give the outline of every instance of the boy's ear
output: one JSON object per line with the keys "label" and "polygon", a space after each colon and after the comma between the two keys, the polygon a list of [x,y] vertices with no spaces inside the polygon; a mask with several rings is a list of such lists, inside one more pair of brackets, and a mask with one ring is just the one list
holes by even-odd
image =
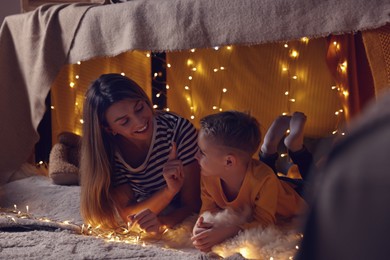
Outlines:
{"label": "boy's ear", "polygon": [[228,154],[225,159],[225,163],[227,167],[230,167],[236,165],[237,160],[235,156],[231,154]]}

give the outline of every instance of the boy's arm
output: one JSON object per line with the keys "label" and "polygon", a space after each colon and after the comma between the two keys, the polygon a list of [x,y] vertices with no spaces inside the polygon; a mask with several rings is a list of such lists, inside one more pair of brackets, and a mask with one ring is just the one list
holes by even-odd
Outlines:
{"label": "boy's arm", "polygon": [[267,176],[267,177],[260,189],[257,193],[254,203],[253,212],[253,220],[252,220],[239,226],[243,229],[247,229],[256,227],[260,226],[262,227],[266,227],[270,225],[274,225],[276,222],[276,213],[278,204],[279,182],[278,178],[274,174]]}
{"label": "boy's arm", "polygon": [[200,211],[200,216],[203,212],[208,211],[212,213],[213,213],[217,212],[221,210],[216,204],[214,199],[207,189],[207,183],[206,185],[207,180],[208,179],[203,176],[201,176],[200,187],[201,185],[201,201],[202,203]]}

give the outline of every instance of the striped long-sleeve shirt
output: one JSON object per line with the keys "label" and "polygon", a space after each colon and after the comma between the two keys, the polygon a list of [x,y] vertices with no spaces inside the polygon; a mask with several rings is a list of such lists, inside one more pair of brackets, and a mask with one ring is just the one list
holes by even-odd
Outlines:
{"label": "striped long-sleeve shirt", "polygon": [[154,120],[154,132],[150,148],[147,156],[143,164],[136,168],[130,167],[125,161],[118,150],[115,155],[115,169],[113,179],[114,186],[120,185],[126,183],[130,184],[135,194],[136,198],[140,198],[147,197],[166,186],[162,173],[163,167],[167,161],[171,146],[172,141],[176,142],[177,148],[177,158],[182,160],[183,165],[187,165],[195,160],[195,154],[197,151],[197,131],[190,121],[172,113],[160,111],[156,113]]}

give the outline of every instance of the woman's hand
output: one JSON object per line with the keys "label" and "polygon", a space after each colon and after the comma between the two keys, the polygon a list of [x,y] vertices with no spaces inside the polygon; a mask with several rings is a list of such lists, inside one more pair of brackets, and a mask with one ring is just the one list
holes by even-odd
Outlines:
{"label": "woman's hand", "polygon": [[160,228],[161,224],[156,214],[149,209],[145,209],[134,215],[130,216],[128,216],[128,221],[132,223],[131,224],[132,226],[136,224],[138,224],[140,228],[144,231],[148,233],[159,233],[161,229]]}
{"label": "woman's hand", "polygon": [[163,170],[163,176],[167,184],[167,188],[173,197],[174,196],[178,193],[183,185],[184,182],[183,165],[181,160],[177,159],[176,143],[172,141],[172,148],[169,155],[167,163],[164,165]]}

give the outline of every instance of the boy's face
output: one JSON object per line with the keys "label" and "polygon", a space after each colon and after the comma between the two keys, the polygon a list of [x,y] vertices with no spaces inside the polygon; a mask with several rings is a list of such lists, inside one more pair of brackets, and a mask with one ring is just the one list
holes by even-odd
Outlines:
{"label": "boy's face", "polygon": [[222,149],[223,147],[215,143],[213,139],[204,134],[204,130],[200,130],[198,137],[198,145],[199,149],[195,157],[198,161],[201,168],[201,174],[207,176],[222,176],[225,172],[225,155]]}

